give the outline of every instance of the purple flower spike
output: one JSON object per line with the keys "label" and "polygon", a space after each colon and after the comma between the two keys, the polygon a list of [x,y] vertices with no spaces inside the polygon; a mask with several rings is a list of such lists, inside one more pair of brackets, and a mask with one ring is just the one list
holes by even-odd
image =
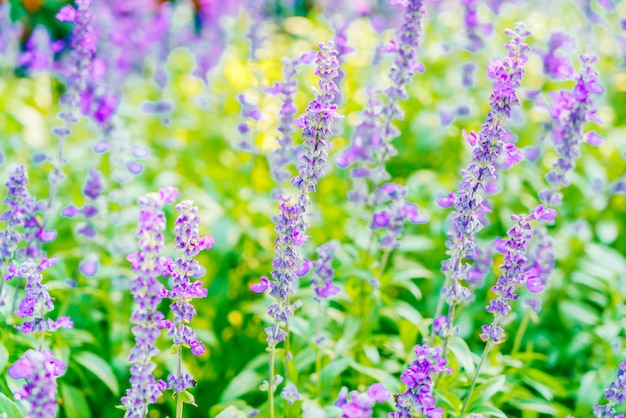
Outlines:
{"label": "purple flower spike", "polygon": [[302,162],[298,167],[299,174],[292,179],[291,183],[302,191],[301,196],[304,201],[300,203],[308,206],[308,192],[314,192],[319,178],[324,177],[324,171],[328,156],[328,138],[332,132],[332,124],[335,118],[340,117],[336,111],[337,106],[334,102],[335,95],[339,92],[333,80],[338,76],[338,66],[337,53],[333,43],[329,41],[328,45],[320,44],[315,60],[316,66],[315,74],[320,77],[315,99],[311,101],[304,114],[296,118],[296,125],[303,130],[302,135],[305,139],[304,144],[306,152],[301,158]]}
{"label": "purple flower spike", "polygon": [[515,293],[516,287],[525,283],[531,292],[538,292],[542,290],[543,283],[534,270],[526,270],[528,241],[532,238],[534,230],[529,222],[536,220],[553,221],[557,212],[541,205],[528,215],[512,215],[511,219],[515,221],[515,226],[508,231],[508,238],[504,243],[504,263],[499,266],[502,273],[492,291],[497,295],[485,309],[494,315],[494,319],[491,324],[482,326],[481,338],[485,341],[489,341],[498,344],[504,341],[506,334],[500,325],[505,322],[511,310],[510,301],[518,299],[519,295]]}
{"label": "purple flower spike", "polygon": [[[188,324],[197,313],[191,302],[192,298],[205,298],[208,290],[202,287],[202,281],[191,281],[191,277],[197,277],[202,271],[199,264],[195,258],[201,251],[211,248],[213,244],[213,237],[199,237],[199,226],[200,220],[197,215],[198,209],[191,200],[185,200],[176,206],[179,216],[176,221],[175,228],[176,235],[175,242],[179,258],[171,264],[170,280],[173,285],[167,296],[173,301],[170,307],[174,317],[174,321],[168,320],[164,321],[164,325],[175,346],[178,346],[179,356],[182,355],[181,351],[184,346],[191,347],[192,354],[201,356],[206,350],[204,344],[199,341],[194,330]],[[172,373],[168,376],[169,388],[178,394],[190,387],[195,386],[195,381],[187,374],[180,374],[176,375]]]}
{"label": "purple flower spike", "polygon": [[[524,42],[525,38],[530,35],[522,22],[515,24],[515,29],[504,32],[512,38],[506,45],[509,54],[504,61],[493,61],[489,63],[488,76],[493,79],[493,91],[490,97],[490,111],[479,133],[462,134],[473,147],[472,162],[462,173],[464,179],[460,182],[452,216],[452,231],[448,232],[449,239],[446,244],[449,258],[442,263],[442,270],[446,275],[446,283],[442,291],[447,303],[451,306],[459,304],[469,296],[470,291],[459,282],[463,280],[469,280],[471,265],[463,261],[468,258],[476,258],[476,249],[475,234],[484,227],[480,216],[487,212],[489,207],[482,194],[492,189],[497,180],[497,163],[504,151],[509,164],[515,163],[522,157],[520,152],[503,141],[508,134],[507,127],[510,123],[512,107],[520,104],[516,91],[520,87],[529,48]],[[448,318],[451,324],[453,318]],[[450,325],[449,330],[455,329]]]}
{"label": "purple flower spike", "polygon": [[88,178],[83,188],[83,193],[92,200],[96,200],[100,195],[104,187],[102,180],[102,174],[94,169],[90,169]]}
{"label": "purple flower spike", "polygon": [[571,78],[574,74],[574,70],[569,61],[569,57],[562,57],[557,55],[557,51],[561,49],[569,52],[575,48],[575,43],[573,39],[567,35],[561,32],[552,33],[548,42],[548,49],[542,56],[544,73],[550,77],[557,79],[566,79]]}
{"label": "purple flower spike", "polygon": [[559,157],[554,164],[551,172],[545,177],[550,184],[550,188],[540,192],[540,197],[543,202],[555,207],[562,203],[561,189],[569,185],[568,173],[575,168],[576,161],[580,156],[579,144],[584,139],[592,145],[599,146],[603,139],[593,131],[583,136],[583,125],[588,121],[601,122],[595,115],[597,111],[594,105],[594,96],[602,93],[603,89],[597,82],[597,71],[591,66],[598,61],[594,54],[586,54],[580,56],[582,67],[572,91],[550,92],[553,102],[550,108],[550,112],[553,120],[552,129],[553,140]]}
{"label": "purple flower spike", "polygon": [[432,376],[441,372],[450,373],[453,371],[446,367],[446,360],[441,358],[441,347],[432,348],[427,345],[415,345],[415,351],[417,358],[411,364],[407,370],[402,374],[401,379],[406,386],[406,391],[396,396],[396,412],[389,412],[388,418],[411,418],[411,410],[414,409],[430,418],[442,417],[443,409],[435,406],[436,400],[432,395],[433,383]]}
{"label": "purple flower spike", "polygon": [[26,383],[23,388],[15,393],[15,398],[24,402],[27,406],[27,416],[31,418],[46,418],[55,417],[58,411],[57,395],[58,391],[57,386],[56,379],[64,374],[66,367],[65,363],[55,358],[51,350],[39,351],[30,349],[25,352],[24,356],[16,361],[8,370],[8,374],[14,379],[25,379]]}
{"label": "purple flower spike", "polygon": [[69,5],[66,5],[61,8],[59,12],[55,15],[56,19],[62,22],[73,22],[76,18],[76,10],[73,6]]}
{"label": "purple flower spike", "polygon": [[315,293],[314,300],[321,304],[322,299],[327,299],[330,297],[338,294],[340,290],[336,285],[332,284],[334,277],[334,271],[331,264],[334,257],[335,247],[333,244],[325,244],[317,249],[318,259],[311,264],[315,274],[311,286]]}
{"label": "purple flower spike", "polygon": [[178,195],[178,189],[167,187],[156,193],[149,193],[138,200],[140,206],[139,223],[137,233],[139,250],[127,257],[136,276],[130,284],[136,307],[129,321],[135,325],[132,329],[136,345],[131,349],[129,357],[131,378],[131,387],[121,401],[125,408],[127,418],[145,418],[148,412],[148,405],[155,403],[160,396],[164,382],[157,381],[152,374],[155,366],[151,359],[160,352],[156,345],[156,340],[164,326],[164,315],[156,309],[167,292],[157,278],[163,274],[165,264],[161,255],[165,249],[163,233],[166,225],[163,210],[165,204],[171,204]]}

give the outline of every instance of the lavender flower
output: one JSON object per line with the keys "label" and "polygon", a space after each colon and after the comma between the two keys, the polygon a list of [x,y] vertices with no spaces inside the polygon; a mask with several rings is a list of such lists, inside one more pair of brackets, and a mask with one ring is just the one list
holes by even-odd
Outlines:
{"label": "lavender flower", "polygon": [[[454,199],[455,210],[452,216],[453,222],[453,229],[448,235],[447,245],[449,258],[442,263],[442,270],[446,275],[446,283],[441,293],[450,306],[448,322],[451,326],[454,313],[453,307],[469,297],[469,290],[460,283],[461,280],[467,280],[471,266],[462,260],[475,255],[475,234],[483,228],[479,217],[489,209],[479,191],[486,192],[497,179],[496,163],[505,150],[505,162],[512,163],[521,160],[521,154],[514,146],[503,142],[511,116],[511,108],[520,104],[516,91],[520,86],[529,48],[524,42],[525,38],[530,35],[522,22],[516,24],[514,31],[508,30],[504,32],[513,39],[505,45],[509,52],[505,61],[493,61],[489,63],[488,76],[494,80],[493,91],[490,97],[491,110],[479,133],[463,134],[473,148],[472,155],[473,162],[462,172],[463,178],[459,185],[459,193]],[[438,311],[435,316],[440,316]]]}
{"label": "lavender flower", "polygon": [[131,387],[121,401],[126,409],[125,418],[146,418],[149,404],[155,403],[167,385],[164,381],[157,381],[151,373],[156,366],[150,359],[160,352],[156,345],[156,340],[164,326],[164,315],[156,309],[167,292],[157,278],[164,272],[165,259],[160,255],[165,250],[163,233],[165,226],[164,204],[173,204],[178,194],[178,189],[169,187],[160,189],[158,193],[150,193],[139,199],[140,211],[139,225],[137,233],[139,250],[128,256],[132,269],[137,275],[131,284],[131,290],[136,304],[136,308],[129,321],[135,325],[132,329],[136,344],[131,350],[128,361],[132,363],[130,381]]}
{"label": "lavender flower", "polygon": [[[544,223],[542,223],[536,227],[534,249],[529,257],[529,261],[527,264],[527,278],[526,285],[531,293],[540,293],[546,288],[550,277],[554,269],[555,261],[554,242],[548,233]],[[541,302],[539,298],[534,297],[523,302],[536,313],[541,309]]]}
{"label": "lavender flower", "polygon": [[285,386],[281,392],[280,396],[287,401],[290,405],[301,399],[301,396],[297,389],[295,385],[290,382],[285,385]]}
{"label": "lavender flower", "polygon": [[50,259],[43,257],[38,264],[29,259],[24,262],[18,272],[14,268],[10,268],[6,276],[8,278],[15,276],[26,278],[25,293],[25,297],[21,302],[18,309],[14,313],[17,317],[24,318],[32,317],[33,319],[25,322],[21,325],[16,325],[15,328],[26,334],[35,333],[53,332],[60,328],[71,328],[73,325],[68,316],[61,317],[54,321],[49,318],[45,318],[45,315],[54,309],[53,300],[48,291],[46,286],[42,284],[43,275],[41,273],[57,263],[56,256]]}
{"label": "lavender flower", "polygon": [[324,171],[328,155],[328,138],[332,131],[332,121],[339,116],[336,111],[337,105],[333,100],[338,90],[333,80],[338,76],[338,67],[337,52],[332,41],[327,45],[321,43],[315,58],[316,67],[315,74],[320,77],[315,99],[311,101],[304,114],[296,118],[296,125],[303,130],[304,144],[306,152],[301,158],[302,162],[298,167],[299,174],[291,180],[291,184],[300,189],[299,203],[304,207],[310,204],[308,193],[314,192],[319,179],[325,175]]}
{"label": "lavender flower", "polygon": [[532,238],[534,232],[530,222],[536,220],[553,221],[557,212],[540,204],[530,215],[512,215],[511,219],[515,222],[515,226],[508,231],[508,240],[504,243],[505,251],[504,263],[499,266],[502,273],[492,291],[496,294],[496,298],[491,300],[486,310],[494,315],[494,319],[491,324],[482,326],[481,339],[498,344],[502,342],[506,335],[499,325],[505,321],[511,309],[510,300],[517,300],[518,296],[515,292],[516,286],[535,279],[534,275],[532,270],[526,270],[528,241]]}
{"label": "lavender flower", "polygon": [[375,213],[373,216],[372,229],[385,228],[386,234],[382,239],[381,244],[381,248],[388,250],[399,246],[399,241],[404,225],[407,221],[415,224],[428,222],[428,217],[419,214],[417,205],[409,203],[404,199],[407,193],[407,188],[394,183],[387,183],[378,189],[376,197],[376,204],[378,205],[390,202],[385,209]]}
{"label": "lavender flower", "polygon": [[573,39],[567,35],[561,32],[552,33],[548,42],[548,48],[546,52],[542,54],[544,74],[555,79],[568,79],[575,75],[574,70],[569,61],[569,57],[564,57],[557,55],[557,51],[561,49],[568,51],[574,49],[575,43]]}
{"label": "lavender flower", "polygon": [[[205,346],[198,339],[193,329],[187,325],[197,313],[191,302],[192,298],[205,298],[208,290],[202,287],[202,281],[191,281],[191,277],[198,277],[203,273],[202,268],[195,258],[201,251],[211,248],[214,242],[211,236],[200,237],[198,231],[200,220],[197,215],[198,208],[189,199],[177,204],[176,209],[180,214],[176,221],[175,229],[176,233],[175,243],[180,257],[174,262],[170,263],[163,274],[164,276],[171,275],[172,288],[166,295],[174,302],[169,305],[175,320],[164,320],[164,325],[177,348],[179,357],[182,353],[182,346],[190,347],[193,354],[197,356],[205,353]],[[190,387],[195,386],[195,382],[188,373],[182,373],[179,361],[179,367],[176,374],[172,373],[168,376],[169,389],[179,394]]]}
{"label": "lavender flower", "polygon": [[467,49],[471,52],[475,53],[484,47],[484,42],[479,34],[479,30],[483,32],[486,36],[492,33],[493,27],[489,24],[480,24],[478,20],[477,7],[477,0],[462,0],[461,2],[464,7],[464,21],[469,43]]}
{"label": "lavender flower", "polygon": [[439,418],[443,416],[443,409],[435,406],[437,400],[432,396],[433,384],[432,376],[440,372],[451,373],[452,369],[446,368],[447,361],[441,358],[441,351],[440,347],[431,348],[427,345],[416,345],[414,349],[417,357],[411,364],[407,370],[402,374],[401,379],[407,388],[405,392],[396,396],[396,412],[392,412],[388,414],[388,418],[411,418],[412,410],[416,410],[418,413],[423,414],[430,418]]}
{"label": "lavender flower", "polygon": [[335,246],[331,244],[321,245],[317,250],[318,259],[311,264],[315,274],[312,280],[311,287],[315,293],[314,300],[321,304],[322,299],[326,299],[339,293],[340,289],[332,283],[334,278],[334,271],[332,267],[332,261],[334,256]]}
{"label": "lavender flower", "polygon": [[58,390],[57,387],[56,379],[64,374],[66,367],[65,363],[55,358],[51,350],[38,351],[30,349],[25,352],[24,356],[17,360],[8,370],[8,374],[14,379],[25,379],[26,383],[22,389],[15,393],[15,399],[24,401],[27,406],[27,416],[30,418],[50,418],[56,416],[58,409],[58,404],[56,399]]}
{"label": "lavender flower", "polygon": [[54,55],[61,50],[63,46],[63,42],[51,40],[48,30],[43,26],[36,26],[26,44],[25,50],[20,54],[19,61],[19,65],[25,67],[30,74],[41,72],[48,72],[54,69]]}
{"label": "lavender flower", "polygon": [[564,187],[569,185],[568,173],[575,168],[575,161],[580,156],[579,143],[584,139],[592,145],[598,146],[601,142],[601,137],[592,131],[584,135],[582,131],[584,123],[589,121],[601,122],[594,114],[598,111],[594,106],[593,95],[601,94],[603,90],[597,82],[597,73],[592,66],[598,60],[592,53],[579,56],[582,62],[582,68],[576,80],[576,84],[571,92],[563,91],[551,92],[550,95],[554,101],[550,108],[553,125],[552,131],[554,143],[559,156],[553,167],[552,171],[547,174],[546,178],[551,187],[540,192],[540,197],[543,202],[552,205],[560,205],[562,201],[562,195],[559,190]]}
{"label": "lavender flower", "polygon": [[390,392],[385,389],[383,385],[379,383],[371,384],[365,393],[361,393],[355,390],[350,392],[349,395],[346,387],[342,388],[338,399],[334,404],[342,409],[342,418],[371,418],[373,413],[372,409],[376,403],[381,403],[386,401],[390,396]]}
{"label": "lavender flower", "polygon": [[605,391],[605,399],[609,402],[604,405],[595,404],[593,408],[594,411],[593,416],[599,418],[624,418],[624,414],[616,415],[616,412],[614,406],[622,404],[626,398],[626,362],[622,362],[619,366],[616,380],[612,382]]}
{"label": "lavender flower", "polygon": [[297,90],[296,69],[297,64],[301,62],[302,58],[290,60],[284,59],[284,64],[283,71],[284,77],[282,81],[276,83],[271,87],[266,90],[268,93],[282,96],[282,104],[279,113],[279,125],[278,129],[282,136],[276,140],[280,147],[267,154],[271,172],[276,182],[280,183],[291,176],[287,166],[296,163],[296,159],[302,156],[300,148],[292,143],[293,127],[294,116],[296,111],[294,104],[294,97]]}

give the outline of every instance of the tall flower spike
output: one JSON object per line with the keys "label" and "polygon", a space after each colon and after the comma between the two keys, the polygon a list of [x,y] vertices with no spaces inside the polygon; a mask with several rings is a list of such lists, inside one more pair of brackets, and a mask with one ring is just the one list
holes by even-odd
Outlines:
{"label": "tall flower spike", "polygon": [[[505,144],[503,140],[507,132],[507,127],[510,123],[512,107],[520,104],[516,91],[520,86],[529,47],[523,42],[530,33],[521,22],[516,24],[514,31],[506,30],[505,33],[512,38],[506,45],[509,54],[504,61],[491,61],[488,67],[488,76],[494,80],[490,103],[491,109],[479,133],[463,134],[473,148],[472,155],[472,162],[462,173],[463,178],[460,183],[454,206],[452,231],[447,234],[449,238],[446,242],[448,258],[442,264],[442,270],[446,275],[446,281],[441,294],[450,307],[448,322],[451,331],[455,307],[469,296],[469,290],[461,284],[461,280],[467,280],[471,266],[463,260],[475,256],[475,234],[483,228],[479,217],[489,210],[482,196],[492,184],[497,181],[497,161],[506,153],[505,161],[512,163],[519,161],[520,156],[513,144]],[[440,299],[435,317],[438,317],[443,307]]]}
{"label": "tall flower spike", "polygon": [[[176,221],[175,229],[176,235],[175,242],[179,257],[176,261],[170,264],[164,275],[171,275],[172,288],[167,295],[173,302],[169,305],[175,320],[166,320],[164,324],[178,351],[179,359],[182,354],[182,347],[190,347],[193,354],[197,356],[205,353],[205,346],[198,339],[192,328],[187,325],[197,313],[191,302],[192,298],[205,298],[208,290],[202,287],[202,281],[192,281],[191,278],[202,276],[203,270],[195,258],[201,251],[211,248],[214,242],[211,236],[200,237],[198,232],[200,219],[197,215],[198,208],[189,200],[185,200],[176,206],[179,216]],[[168,377],[169,388],[178,394],[190,387],[195,386],[195,382],[190,374],[181,372],[179,360],[176,373],[170,373]]]}
{"label": "tall flower spike", "polygon": [[450,373],[453,371],[446,367],[446,360],[441,358],[441,347],[436,347],[432,348],[427,345],[416,345],[414,349],[417,357],[411,364],[407,370],[402,374],[401,379],[406,386],[406,391],[396,396],[396,412],[389,412],[388,418],[412,418],[411,414],[413,410],[430,418],[440,418],[443,413],[443,409],[435,406],[437,400],[432,396],[433,383],[432,376],[441,372]]}
{"label": "tall flower spike", "polygon": [[532,238],[534,230],[530,223],[534,220],[552,221],[556,216],[556,211],[540,205],[530,215],[512,215],[511,219],[515,222],[515,226],[508,231],[508,238],[504,244],[505,250],[504,263],[499,266],[502,273],[492,290],[497,296],[491,300],[486,310],[494,315],[494,319],[491,324],[482,326],[481,338],[485,341],[490,341],[497,345],[503,341],[506,335],[500,326],[507,318],[511,310],[510,302],[519,298],[515,291],[517,286],[537,279],[532,270],[526,270],[528,241]]}
{"label": "tall flower spike", "polygon": [[576,84],[571,92],[565,91],[553,92],[549,93],[553,100],[550,111],[553,122],[552,135],[559,157],[553,165],[553,169],[547,174],[546,179],[550,184],[550,188],[540,192],[540,197],[544,203],[555,206],[562,204],[562,195],[559,190],[569,185],[568,173],[575,168],[576,159],[580,157],[579,145],[584,139],[590,144],[596,146],[601,144],[602,138],[593,131],[583,134],[583,124],[588,121],[601,122],[595,115],[597,110],[594,106],[594,100],[593,95],[599,95],[604,91],[597,81],[597,71],[591,66],[598,61],[596,56],[590,53],[580,56],[582,67],[576,80]]}
{"label": "tall flower spike", "polygon": [[302,135],[304,139],[305,153],[301,158],[302,162],[298,167],[299,174],[292,179],[291,183],[301,191],[299,200],[301,205],[306,206],[310,204],[308,194],[315,191],[318,180],[325,175],[324,171],[328,156],[328,138],[332,131],[332,124],[335,118],[340,117],[336,111],[337,106],[334,102],[334,98],[338,90],[334,80],[338,75],[338,67],[337,52],[332,41],[326,45],[321,43],[315,58],[316,67],[315,74],[320,78],[317,89],[315,89],[316,97],[308,106],[304,114],[296,118],[296,125],[303,130]]}
{"label": "tall flower spike", "polygon": [[158,279],[164,270],[165,260],[161,255],[165,248],[163,233],[166,225],[163,210],[164,204],[173,204],[178,194],[178,189],[170,187],[161,189],[158,193],[149,193],[138,200],[140,211],[139,225],[137,233],[139,250],[127,257],[136,276],[131,283],[131,292],[135,301],[135,309],[129,321],[135,325],[131,330],[135,338],[135,346],[130,350],[129,361],[132,365],[130,371],[130,379],[131,387],[121,401],[126,409],[125,418],[145,418],[148,413],[148,406],[156,402],[167,385],[163,380],[157,382],[152,373],[156,365],[150,360],[160,352],[155,343],[163,327],[164,315],[156,309],[166,293],[165,289]]}

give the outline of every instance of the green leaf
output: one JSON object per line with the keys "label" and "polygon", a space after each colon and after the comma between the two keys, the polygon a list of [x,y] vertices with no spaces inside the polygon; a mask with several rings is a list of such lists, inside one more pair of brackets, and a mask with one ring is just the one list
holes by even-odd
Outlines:
{"label": "green leaf", "polygon": [[475,370],[474,357],[467,344],[464,340],[457,336],[451,336],[448,341],[448,346],[450,350],[454,355],[456,359],[465,370],[469,376],[474,376]]}
{"label": "green leaf", "polygon": [[245,394],[256,390],[262,379],[261,375],[253,370],[244,370],[229,382],[220,397],[220,402],[225,402],[229,400],[235,399]]}
{"label": "green leaf", "polygon": [[246,418],[247,416],[245,412],[238,410],[235,406],[231,405],[218,414],[215,418]]}
{"label": "green leaf", "polygon": [[111,366],[104,359],[92,352],[82,351],[72,356],[73,360],[83,366],[84,368],[92,373],[102,381],[116,397],[119,396],[119,387],[118,382]]}
{"label": "green leaf", "polygon": [[490,403],[490,401],[494,394],[502,390],[506,381],[505,376],[496,376],[488,380],[476,388],[472,394],[469,404],[470,405],[469,410],[473,411],[482,404],[486,404]]}
{"label": "green leaf", "polygon": [[557,416],[558,412],[556,408],[545,401],[541,399],[531,399],[529,400],[518,400],[520,401],[511,400],[510,404],[514,405],[518,408],[523,411],[533,411],[554,416]]}
{"label": "green leaf", "polygon": [[0,343],[0,373],[2,373],[7,364],[9,358],[9,354],[4,344]]}
{"label": "green leaf", "polygon": [[480,414],[484,416],[493,416],[501,418],[508,418],[506,414],[503,411],[491,405],[482,404],[484,405],[479,405],[475,407],[470,407],[469,412]]}
{"label": "green leaf", "polygon": [[185,390],[186,391],[181,392],[178,396],[181,396],[184,403],[187,404],[198,407],[197,406],[196,402],[195,404],[195,399],[193,395],[189,392]]}
{"label": "green leaf", "polygon": [[440,399],[447,404],[451,408],[443,408],[450,413],[454,413],[457,416],[460,412],[460,408],[462,405],[462,401],[457,395],[450,391],[440,390],[436,392],[436,399]]}
{"label": "green leaf", "polygon": [[0,413],[5,412],[9,418],[24,418],[24,415],[15,402],[14,402],[2,393],[0,393]]}
{"label": "green leaf", "polygon": [[63,402],[62,403],[66,418],[91,418],[91,411],[84,395],[82,391],[75,387],[70,385],[61,383],[60,386],[60,390]]}

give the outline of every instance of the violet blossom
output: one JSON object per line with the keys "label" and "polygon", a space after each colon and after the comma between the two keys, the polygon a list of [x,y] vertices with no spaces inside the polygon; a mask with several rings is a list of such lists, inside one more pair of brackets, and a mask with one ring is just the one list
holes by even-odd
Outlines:
{"label": "violet blossom", "polygon": [[26,43],[25,50],[20,54],[19,61],[19,65],[25,68],[29,74],[41,72],[49,72],[53,70],[55,66],[54,60],[56,55],[63,47],[63,41],[53,41],[50,37],[50,33],[46,27],[37,25]]}
{"label": "violet blossom", "polygon": [[161,188],[158,193],[149,193],[137,200],[140,206],[139,223],[137,233],[139,250],[131,254],[127,258],[137,276],[132,280],[130,289],[135,301],[135,309],[129,321],[135,325],[131,330],[135,338],[135,346],[130,350],[129,361],[132,365],[130,371],[130,379],[131,387],[121,399],[126,411],[125,418],[146,418],[148,411],[148,406],[156,402],[167,385],[164,381],[157,381],[152,373],[156,365],[150,360],[160,352],[155,343],[164,326],[164,315],[156,309],[167,292],[158,279],[162,275],[166,263],[161,254],[165,249],[163,233],[166,225],[163,209],[165,204],[173,204],[179,192],[173,187]]}
{"label": "violet blossom", "polygon": [[597,82],[597,72],[592,66],[597,60],[596,56],[590,53],[579,56],[582,62],[582,68],[576,79],[576,84],[571,92],[567,91],[551,92],[550,96],[554,100],[549,110],[553,121],[552,134],[554,143],[559,156],[552,169],[545,177],[550,184],[550,188],[540,192],[540,198],[544,203],[554,206],[560,205],[562,201],[562,195],[559,190],[569,185],[568,173],[575,168],[576,159],[580,158],[579,144],[584,140],[593,146],[599,146],[602,141],[601,137],[593,131],[583,134],[583,124],[590,121],[595,122],[601,122],[595,115],[597,110],[594,106],[594,95],[602,94],[603,89]]}
{"label": "violet blossom", "polygon": [[332,267],[332,263],[334,256],[335,246],[331,243],[320,246],[317,250],[318,259],[312,262],[311,266],[314,272],[314,276],[311,281],[311,287],[315,293],[314,300],[320,304],[323,299],[327,299],[338,294],[340,290],[337,286],[333,284],[334,275],[334,271]]}
{"label": "violet blossom", "polygon": [[465,27],[469,44],[467,48],[470,52],[475,53],[484,47],[484,42],[481,36],[480,31],[485,35],[491,35],[493,28],[491,24],[482,24],[478,22],[477,4],[477,0],[461,0],[461,3],[464,7],[464,19]]}
{"label": "violet blossom", "polygon": [[428,217],[419,214],[419,209],[416,204],[408,203],[404,198],[407,193],[407,188],[394,183],[386,183],[377,190],[376,197],[376,206],[386,204],[385,208],[373,214],[372,229],[384,228],[386,234],[381,241],[381,249],[390,250],[400,245],[399,240],[405,223],[410,222],[416,224],[424,223],[428,221]]}
{"label": "violet blossom", "polygon": [[402,375],[401,380],[406,386],[406,391],[396,396],[396,411],[388,414],[388,418],[411,418],[412,411],[416,411],[420,414],[424,414],[430,418],[441,418],[444,412],[442,408],[436,406],[436,400],[432,394],[433,386],[433,376],[441,372],[450,373],[453,371],[446,367],[447,363],[441,356],[441,347],[436,347],[432,348],[427,345],[416,345],[414,350],[417,357]]}
{"label": "violet blossom", "polygon": [[335,402],[335,406],[340,407],[342,411],[342,418],[371,418],[373,415],[373,408],[376,403],[386,402],[390,396],[390,392],[386,390],[382,384],[378,383],[374,383],[368,387],[367,391],[363,393],[353,390],[348,394],[347,387],[342,387],[338,400]]}
{"label": "violet blossom", "polygon": [[[167,297],[174,301],[169,305],[175,319],[165,320],[163,324],[168,331],[168,336],[172,337],[174,346],[178,348],[178,355],[182,356],[182,347],[190,347],[192,354],[197,356],[203,354],[206,350],[204,344],[199,341],[195,332],[188,324],[196,314],[196,310],[191,303],[191,299],[207,297],[207,289],[203,288],[200,280],[192,281],[191,279],[201,276],[203,272],[202,268],[195,258],[201,251],[212,248],[214,241],[211,236],[199,237],[199,226],[200,220],[197,214],[198,209],[189,199],[177,204],[176,209],[179,213],[175,226],[176,237],[175,242],[180,258],[168,264],[162,276],[171,276],[172,289],[167,292]],[[180,367],[176,373],[170,373],[168,380],[169,389],[179,394],[190,387],[195,386],[195,382],[190,374],[181,372]]]}
{"label": "violet blossom", "polygon": [[26,383],[20,390],[15,393],[15,398],[24,402],[27,406],[27,416],[30,418],[50,418],[55,417],[58,411],[57,395],[58,391],[56,379],[64,374],[67,365],[62,361],[55,358],[51,350],[38,351],[30,349],[8,369],[8,375],[14,379],[25,379]]}
{"label": "violet blossom", "polygon": [[522,284],[527,284],[532,291],[537,284],[537,277],[533,270],[526,269],[528,243],[535,231],[529,222],[536,220],[551,221],[555,219],[557,211],[540,205],[528,215],[512,215],[511,219],[515,222],[515,226],[508,231],[508,238],[504,243],[505,252],[504,261],[499,267],[502,273],[492,290],[496,296],[485,309],[494,315],[494,319],[491,324],[482,326],[481,338],[485,341],[489,341],[496,344],[502,343],[506,336],[501,326],[507,318],[511,310],[511,301],[518,299],[519,295],[515,293],[516,287]]}
{"label": "violet blossom", "polygon": [[520,87],[529,48],[523,41],[530,33],[521,22],[516,24],[514,30],[506,30],[505,33],[512,38],[505,46],[509,52],[505,60],[489,62],[488,76],[494,80],[493,91],[490,97],[490,111],[479,133],[471,132],[463,135],[472,147],[472,163],[462,172],[463,178],[459,185],[459,193],[453,197],[455,211],[452,215],[453,226],[446,242],[449,258],[442,263],[442,270],[446,275],[446,280],[441,293],[450,307],[448,321],[452,330],[454,307],[469,296],[469,290],[461,284],[461,280],[468,280],[471,266],[463,260],[475,256],[475,234],[483,228],[480,217],[490,210],[481,193],[486,193],[497,180],[497,162],[504,155],[505,162],[511,164],[521,160],[521,153],[511,144],[505,144],[504,140],[511,117],[511,107],[521,105],[515,90]]}
{"label": "violet blossom", "polygon": [[603,405],[595,404],[593,407],[594,412],[593,413],[594,417],[601,418],[624,418],[624,414],[616,415],[616,411],[614,407],[623,403],[626,398],[626,362],[622,362],[619,367],[616,380],[610,383],[609,387],[605,391],[605,398],[608,403]]}
{"label": "violet blossom", "polygon": [[547,44],[547,51],[544,53],[540,53],[543,60],[543,70],[546,75],[554,79],[568,79],[575,75],[574,70],[569,61],[569,57],[557,55],[558,50],[570,51],[574,49],[575,43],[571,37],[561,32],[552,32]]}

